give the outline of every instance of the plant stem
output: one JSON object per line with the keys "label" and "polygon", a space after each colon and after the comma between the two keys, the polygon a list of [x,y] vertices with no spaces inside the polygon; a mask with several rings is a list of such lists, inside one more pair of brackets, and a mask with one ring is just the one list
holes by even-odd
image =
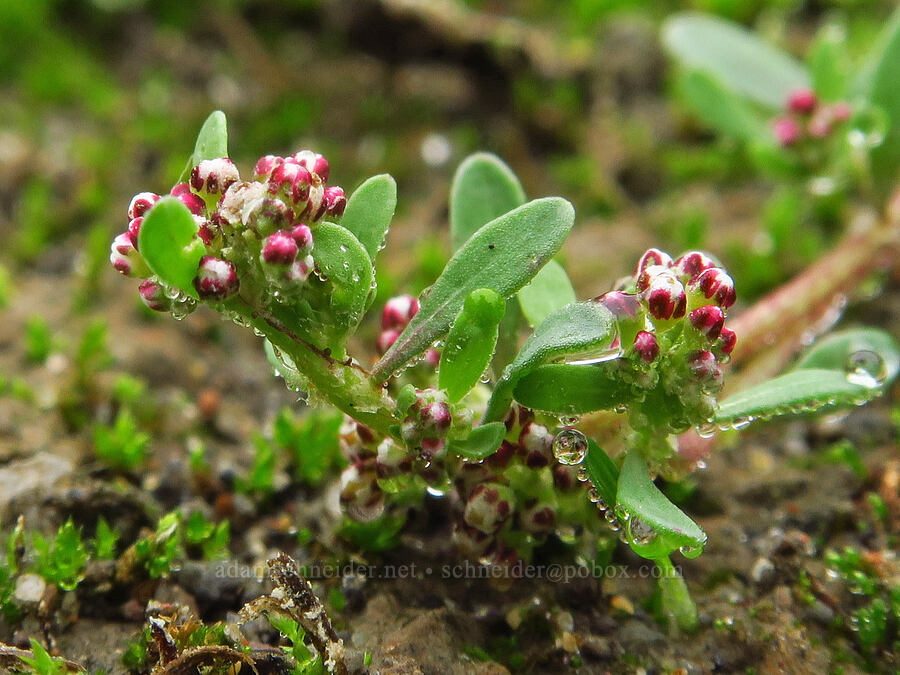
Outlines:
{"label": "plant stem", "polygon": [[291,331],[275,318],[265,312],[254,309],[242,299],[233,299],[226,306],[246,320],[275,346],[291,358],[299,371],[309,382],[318,394],[325,398],[330,404],[383,436],[390,436],[389,427],[395,423],[393,415],[396,405],[384,388],[372,384],[368,372],[350,360],[342,361],[333,358],[327,353]]}
{"label": "plant stem", "polygon": [[685,632],[693,632],[698,626],[697,610],[683,578],[667,556],[654,561],[662,572],[658,582],[660,590],[662,611],[670,618],[679,629]]}

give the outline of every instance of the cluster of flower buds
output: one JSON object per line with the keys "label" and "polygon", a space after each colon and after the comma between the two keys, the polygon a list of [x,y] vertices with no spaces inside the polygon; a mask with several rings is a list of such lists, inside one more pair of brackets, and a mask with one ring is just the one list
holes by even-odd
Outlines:
{"label": "cluster of flower buds", "polygon": [[[241,181],[237,167],[227,158],[203,160],[191,170],[189,182],[178,183],[169,194],[185,205],[197,223],[198,237],[206,249],[193,283],[197,297],[205,301],[220,302],[240,291],[246,291],[251,300],[291,301],[297,297],[315,266],[313,254],[316,224],[323,218],[339,219],[347,206],[343,188],[326,185],[330,167],[323,156],[310,151],[302,151],[288,157],[265,156],[256,163],[253,182]],[[160,199],[159,194],[144,192],[135,196],[128,207],[128,229],[114,239],[110,257],[111,264],[124,275],[145,279],[140,286],[140,296],[151,309],[185,315],[197,304],[189,295],[167,286],[164,281],[154,277],[139,251],[139,233],[145,216]]]}
{"label": "cluster of flower buds", "polygon": [[[401,295],[390,298],[383,307],[381,318],[381,329],[376,342],[377,352],[382,355],[387,352],[419,310],[419,302],[417,298],[411,295]],[[440,360],[440,353],[434,348],[429,348],[425,355],[424,362],[436,368]]]}
{"label": "cluster of flower buds", "polygon": [[790,94],[786,103],[784,113],[773,121],[773,132],[779,144],[783,147],[793,147],[808,139],[822,139],[830,136],[835,129],[850,118],[852,110],[849,104],[842,101],[824,105],[811,89],[797,89]]}
{"label": "cluster of flower buds", "polygon": [[409,449],[418,453],[418,457],[426,464],[430,464],[436,460],[443,460],[446,454],[446,435],[450,428],[452,419],[450,407],[440,390],[430,389],[417,392],[417,399],[409,409],[401,427],[401,436]]}
{"label": "cluster of flower buds", "polygon": [[377,464],[378,449],[376,437],[369,428],[346,417],[338,437],[341,451],[348,463],[341,476],[340,504],[349,517],[361,522],[368,522],[380,516],[385,510],[385,496],[378,483]]}
{"label": "cluster of flower buds", "polygon": [[660,385],[684,410],[673,425],[700,424],[708,420],[715,408],[715,395],[722,387],[722,364],[727,362],[736,342],[736,334],[724,325],[727,311],[736,301],[733,279],[708,256],[698,251],[689,252],[676,259],[657,249],[650,249],[640,258],[632,279],[623,290],[612,291],[596,299],[615,316],[618,329],[617,346],[627,358],[621,369],[622,376],[645,394]]}

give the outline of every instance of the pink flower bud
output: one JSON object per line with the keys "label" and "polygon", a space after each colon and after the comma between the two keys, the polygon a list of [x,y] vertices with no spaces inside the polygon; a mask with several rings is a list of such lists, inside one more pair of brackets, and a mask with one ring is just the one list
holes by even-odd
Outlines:
{"label": "pink flower bud", "polygon": [[322,155],[305,149],[294,154],[291,159],[307,169],[310,173],[317,174],[322,182],[327,182],[330,171],[329,163]]}
{"label": "pink flower bud", "polygon": [[555,464],[552,469],[554,484],[556,488],[562,491],[566,491],[571,489],[580,484],[577,480],[577,473],[578,467],[573,465],[569,465]]}
{"label": "pink flower bud", "polygon": [[325,207],[325,213],[330,216],[339,217],[343,215],[347,202],[343,188],[336,186],[324,188],[324,196],[323,203]]}
{"label": "pink flower bud", "polygon": [[235,267],[231,262],[208,255],[201,258],[198,271],[198,275],[194,280],[194,286],[200,298],[206,300],[219,301],[223,300],[237,292],[239,288],[239,283]]}
{"label": "pink flower bud", "polygon": [[422,407],[419,412],[419,418],[422,432],[425,437],[439,437],[444,435],[451,425],[451,413],[448,404],[442,401],[436,401]]}
{"label": "pink flower bud", "polygon": [[525,464],[530,468],[537,469],[550,464],[553,459],[553,452],[552,448],[554,436],[547,428],[534,422],[530,422],[524,425],[519,436],[519,444],[525,454]]}
{"label": "pink flower bud", "polygon": [[831,134],[833,127],[833,119],[830,108],[826,108],[818,111],[809,122],[807,129],[809,134],[813,138],[822,139]]}
{"label": "pink flower bud", "polygon": [[295,242],[300,252],[307,253],[313,249],[313,235],[311,230],[305,223],[300,223],[291,228],[291,235]]}
{"label": "pink flower bud", "polygon": [[635,277],[638,277],[647,267],[654,266],[670,267],[673,263],[672,259],[667,253],[655,248],[650,248],[640,258],[635,270]]}
{"label": "pink flower bud", "polygon": [[[325,189],[322,184],[313,182],[307,191],[305,208],[301,212],[299,216],[309,222],[315,222],[322,218],[325,214],[326,209],[325,196]],[[296,201],[299,207],[301,200]]]}
{"label": "pink flower bud", "polygon": [[206,208],[206,204],[200,196],[191,192],[186,192],[175,196],[176,198],[184,204],[190,211],[193,215],[204,215]]}
{"label": "pink flower bud", "polygon": [[692,376],[698,381],[702,383],[714,383],[721,382],[722,378],[722,370],[715,355],[710,350],[701,350],[691,354],[688,359],[688,368]]}
{"label": "pink flower bud", "polygon": [[296,259],[288,269],[285,275],[286,279],[294,283],[304,283],[309,277],[310,272],[313,268],[314,262],[311,256]]}
{"label": "pink flower bud", "polygon": [[487,457],[487,462],[491,467],[499,469],[505,468],[516,454],[516,447],[510,442],[503,440],[497,450]]}
{"label": "pink flower bud", "polygon": [[610,291],[596,298],[595,301],[601,304],[612,313],[615,318],[619,320],[636,318],[640,310],[640,303],[639,296],[618,291]]}
{"label": "pink flower bud", "polygon": [[222,195],[231,184],[237,182],[240,178],[237,168],[231,160],[225,157],[202,161],[191,170],[190,183],[193,190],[197,193],[203,195]]}
{"label": "pink flower bud", "polygon": [[802,114],[810,114],[818,104],[818,100],[816,95],[811,89],[803,88],[792,91],[789,95],[787,103],[787,109],[792,112]]}
{"label": "pink flower bud", "polygon": [[522,528],[526,531],[534,535],[540,536],[548,534],[554,530],[556,519],[556,514],[554,509],[547,503],[535,499],[528,502],[518,515],[518,520]]}
{"label": "pink flower bud", "polygon": [[377,338],[376,347],[379,354],[385,354],[398,338],[401,332],[396,329],[388,329],[382,331]]}
{"label": "pink flower bud", "polygon": [[482,483],[475,487],[466,504],[464,515],[464,519],[466,523],[484,533],[489,534],[497,531],[510,516],[514,508],[514,495],[510,487],[497,483]]}
{"label": "pink flower bud", "polygon": [[414,296],[408,295],[401,295],[389,299],[385,304],[382,312],[381,323],[382,330],[386,330],[392,328],[404,328],[419,310],[419,302]]}
{"label": "pink flower bud", "polygon": [[412,469],[412,458],[406,450],[389,439],[385,439],[378,447],[376,462],[376,473],[379,478],[389,478],[404,474],[409,474]]}
{"label": "pink flower bud", "polygon": [[138,252],[133,243],[132,238],[129,232],[119,234],[115,237],[111,246],[110,262],[117,271],[126,276],[139,277],[145,277],[149,275],[149,271],[143,259]]}
{"label": "pink flower bud", "polygon": [[846,102],[841,101],[833,104],[830,109],[831,115],[834,120],[839,123],[847,121],[852,116],[852,107]]}
{"label": "pink flower bud", "polygon": [[712,341],[716,340],[719,336],[723,328],[725,316],[723,311],[720,307],[713,305],[706,305],[694,309],[689,315],[689,320],[692,326],[703,336]]}
{"label": "pink flower bud", "polygon": [[720,334],[720,347],[723,354],[730,354],[734,348],[737,340],[736,333],[732,330],[727,328],[723,328]]}
{"label": "pink flower bud", "polygon": [[131,220],[128,226],[127,232],[135,249],[139,248],[138,247],[139,232],[144,218],[140,216]]}
{"label": "pink flower bud", "polygon": [[298,207],[302,204],[305,209],[305,203],[308,199],[311,181],[311,175],[306,168],[291,160],[286,160],[274,168],[268,182],[268,192],[273,195],[282,194],[286,198],[292,200]]}
{"label": "pink flower bud", "polygon": [[372,462],[367,462],[363,464],[351,464],[341,474],[340,487],[340,503],[350,518],[362,522],[368,522],[380,516],[384,510],[384,496],[377,484],[377,476]]}
{"label": "pink flower bud", "polygon": [[454,529],[452,539],[458,550],[459,554],[469,559],[479,559],[487,552],[493,542],[494,538],[464,523],[458,523]]}
{"label": "pink flower bud", "polygon": [[734,304],[736,297],[734,283],[731,277],[720,268],[716,267],[705,270],[689,284],[690,291],[698,291],[708,299],[713,299],[720,308],[727,309]]}
{"label": "pink flower bud", "polygon": [[651,267],[644,271],[644,275],[651,270],[662,270],[651,275],[647,286],[642,293],[642,298],[646,301],[649,311],[654,318],[661,320],[684,317],[686,309],[686,296],[684,287],[671,270],[659,267]]}
{"label": "pink flower bud", "polygon": [[635,337],[634,348],[635,352],[644,362],[649,363],[653,362],[659,355],[659,344],[654,334],[646,331],[639,331]]}
{"label": "pink flower bud", "polygon": [[189,182],[181,182],[174,185],[170,191],[170,195],[177,197],[181,195],[191,193],[191,188]]}
{"label": "pink flower bud", "polygon": [[796,144],[801,139],[801,131],[800,127],[794,119],[787,117],[778,117],[773,124],[773,132],[779,144],[783,147],[790,147]]}
{"label": "pink flower bud", "polygon": [[266,263],[274,265],[289,265],[293,263],[297,256],[299,250],[297,244],[289,231],[282,230],[268,236],[264,241],[261,252],[261,259]]}
{"label": "pink flower bud", "polygon": [[160,195],[150,192],[142,192],[135,195],[130,202],[127,213],[128,219],[132,220],[143,215],[160,199]]}
{"label": "pink flower bud", "polygon": [[267,155],[260,158],[257,162],[254,168],[254,176],[255,180],[263,182],[267,181],[273,170],[279,165],[284,162],[284,158],[273,155]]}
{"label": "pink flower bud", "polygon": [[705,270],[716,266],[715,262],[702,252],[697,251],[693,251],[684,254],[675,261],[674,265],[675,273],[686,283],[692,280]]}
{"label": "pink flower bud", "polygon": [[139,287],[139,293],[145,305],[151,310],[163,312],[168,311],[171,306],[172,301],[166,295],[162,286],[153,280],[147,279],[142,282]]}
{"label": "pink flower bud", "polygon": [[267,196],[257,201],[248,203],[244,208],[247,212],[246,222],[247,226],[262,233],[269,232],[273,229],[280,230],[288,227],[293,219],[293,211],[281,199]]}

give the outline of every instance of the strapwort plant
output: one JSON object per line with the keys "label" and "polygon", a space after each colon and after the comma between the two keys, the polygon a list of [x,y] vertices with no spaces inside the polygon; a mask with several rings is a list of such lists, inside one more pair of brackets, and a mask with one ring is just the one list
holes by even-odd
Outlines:
{"label": "strapwort plant", "polygon": [[[558,196],[527,201],[518,179],[497,157],[474,154],[457,169],[449,202],[454,254],[435,283],[419,297],[395,296],[383,306],[375,348],[383,355],[372,365],[349,354],[348,343],[376,297],[373,263],[382,247],[395,209],[397,187],[389,175],[369,178],[347,199],[340,188],[327,185],[329,165],[322,156],[305,150],[288,157],[263,156],[245,181],[227,155],[224,116],[215,112],[203,127],[191,162],[190,181],[177,184],[167,196],[141,192],[128,207],[128,228],[113,243],[111,261],[122,274],[141,279],[138,291],[149,308],[183,318],[202,302],[263,337],[273,366],[291,387],[341,410],[348,418],[339,436],[349,465],[341,477],[341,501],[349,518],[387,528],[426,495],[455,495],[459,513],[453,537],[463,555],[503,566],[525,559],[552,534],[572,547],[581,560],[594,560],[610,532],[665,571],[660,582],[664,609],[683,628],[693,627],[697,614],[670,556],[699,556],[707,539],[701,528],[666,498],[654,482],[655,477],[679,478],[691,467],[679,454],[677,435],[694,428],[705,436],[775,415],[858,404],[879,394],[900,368],[900,356],[891,338],[877,331],[856,330],[822,340],[787,374],[719,401],[724,367],[739,338],[725,323],[736,296],[734,281],[712,256],[695,251],[673,258],[657,249],[648,250],[618,287],[590,301],[577,301],[564,269],[554,259],[574,223],[574,207]],[[516,332],[527,324],[534,329],[519,349]]]}

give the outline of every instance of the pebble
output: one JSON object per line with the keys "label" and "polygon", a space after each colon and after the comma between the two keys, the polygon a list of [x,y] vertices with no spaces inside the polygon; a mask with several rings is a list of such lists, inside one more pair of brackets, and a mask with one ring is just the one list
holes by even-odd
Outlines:
{"label": "pebble", "polygon": [[18,497],[33,491],[49,488],[62,478],[73,473],[74,467],[71,462],[52,453],[46,452],[40,452],[28,458],[11,462],[0,470],[0,510]]}
{"label": "pebble", "polygon": [[751,570],[751,577],[754,583],[764,585],[769,583],[774,580],[775,574],[775,567],[771,560],[765,557],[758,557]]}
{"label": "pebble", "polygon": [[13,597],[20,603],[25,605],[34,604],[38,604],[42,598],[46,589],[46,583],[42,577],[36,574],[22,574],[17,579]]}

